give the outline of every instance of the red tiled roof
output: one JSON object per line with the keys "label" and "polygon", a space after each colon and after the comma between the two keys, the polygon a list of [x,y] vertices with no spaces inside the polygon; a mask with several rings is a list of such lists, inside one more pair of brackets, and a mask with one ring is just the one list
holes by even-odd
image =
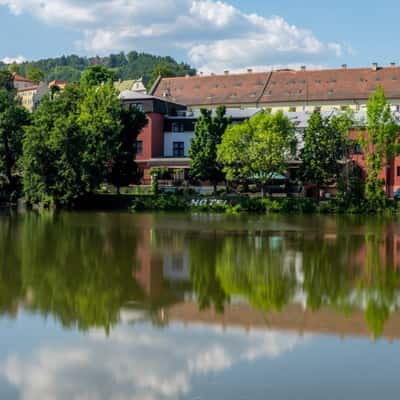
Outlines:
{"label": "red tiled roof", "polygon": [[14,74],[13,77],[14,77],[14,81],[21,82],[32,83],[33,85],[33,81],[30,80],[20,75],[16,74]]}
{"label": "red tiled roof", "polygon": [[168,97],[174,101],[188,105],[246,104],[315,101],[366,100],[379,85],[383,87],[388,98],[400,99],[400,67],[388,67],[379,69],[367,68],[347,68],[324,70],[284,70],[265,73],[252,73],[172,78],[162,78],[152,93],[159,97]]}

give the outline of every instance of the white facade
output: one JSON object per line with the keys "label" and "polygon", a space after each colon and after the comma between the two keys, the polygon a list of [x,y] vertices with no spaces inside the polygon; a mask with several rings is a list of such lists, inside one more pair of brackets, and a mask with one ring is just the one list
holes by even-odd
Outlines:
{"label": "white facade", "polygon": [[164,157],[174,157],[174,142],[184,142],[184,157],[188,157],[191,140],[195,136],[193,132],[164,132]]}

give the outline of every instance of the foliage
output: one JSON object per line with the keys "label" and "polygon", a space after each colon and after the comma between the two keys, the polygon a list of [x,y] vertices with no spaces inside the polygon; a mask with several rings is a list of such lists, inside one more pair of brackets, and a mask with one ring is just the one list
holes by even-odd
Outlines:
{"label": "foliage", "polygon": [[154,71],[156,67],[161,65],[167,68],[171,71],[172,76],[176,76],[195,75],[196,71],[187,64],[176,62],[172,57],[162,57],[134,51],[127,53],[111,54],[106,57],[98,57],[88,58],[75,55],[63,56],[56,58],[51,58],[28,62],[19,65],[18,73],[26,77],[28,68],[35,68],[43,71],[44,77],[42,80],[49,82],[53,80],[66,80],[70,82],[79,82],[82,72],[93,65],[101,65],[114,70],[116,74],[116,78],[124,80],[143,78],[146,86],[155,74]]}
{"label": "foliage", "polygon": [[12,201],[15,196],[19,186],[18,171],[18,162],[22,154],[22,142],[24,134],[24,128],[29,122],[29,115],[25,109],[21,106],[19,102],[15,97],[15,91],[10,82],[12,82],[12,76],[6,72],[0,72],[0,163],[0,174],[6,178],[7,183],[5,188]]}
{"label": "foliage", "polygon": [[81,84],[85,87],[89,87],[98,86],[102,84],[112,83],[115,81],[116,77],[115,71],[112,70],[101,65],[96,65],[90,67],[82,73],[81,78]]}
{"label": "foliage", "polygon": [[223,313],[225,304],[229,301],[229,296],[222,287],[216,271],[219,254],[221,251],[221,244],[218,240],[217,234],[205,237],[198,238],[201,240],[192,241],[190,248],[190,278],[199,308],[202,310],[209,309],[212,305],[218,313]]}
{"label": "foliage", "polygon": [[221,164],[228,180],[232,181],[237,180],[242,180],[255,179],[261,182],[263,186],[271,180],[275,174],[281,174],[285,173],[292,150],[296,141],[295,136],[295,127],[285,115],[280,111],[274,114],[268,110],[257,114],[247,121],[242,124],[229,127],[223,137],[222,142],[218,149],[218,159]]}
{"label": "foliage", "polygon": [[165,64],[158,64],[158,66],[157,64],[153,70],[152,75],[152,76],[147,86],[149,92],[159,77],[172,77],[176,76],[176,75],[172,66]]}
{"label": "foliage", "polygon": [[364,149],[367,178],[365,188],[365,195],[369,203],[371,208],[377,211],[384,209],[387,200],[384,188],[384,181],[381,177],[385,166],[399,153],[400,149],[399,145],[400,129],[396,124],[390,108],[390,104],[387,102],[384,91],[382,87],[378,87],[375,93],[370,96],[367,106],[367,131],[359,135],[359,143]]}
{"label": "foliage", "polygon": [[141,131],[146,125],[148,122],[145,114],[136,107],[123,106],[120,113],[121,127],[116,151],[113,155],[111,162],[110,181],[117,188],[118,192],[122,186],[126,186],[137,180],[138,174],[137,167],[135,161],[135,149],[134,144]]}
{"label": "foliage", "polygon": [[131,206],[131,210],[135,212],[140,211],[183,211],[188,210],[190,206],[190,202],[184,197],[173,194],[160,194],[156,196],[151,195],[149,196],[135,196]]}
{"label": "foliage", "polygon": [[42,70],[37,67],[36,67],[33,65],[27,65],[25,68],[25,74],[27,78],[35,83],[38,83],[44,81],[44,74]]}
{"label": "foliage", "polygon": [[53,98],[47,96],[33,115],[33,124],[27,129],[24,144],[23,164],[24,174],[23,180],[25,197],[31,203],[48,203],[61,206],[69,206],[82,197],[94,192],[100,183],[110,178],[110,166],[121,154],[121,136],[124,130],[124,122],[131,120],[127,115],[128,110],[123,110],[116,91],[110,83],[99,86],[90,86],[70,85],[62,92]]}
{"label": "foliage", "polygon": [[315,111],[311,116],[304,134],[304,147],[301,153],[303,178],[304,181],[316,185],[318,202],[319,200],[320,186],[331,184],[338,176],[342,168],[338,161],[345,159],[347,145],[347,137],[349,129],[352,124],[352,118],[350,114],[346,113],[340,116],[327,117],[323,117],[319,111]]}
{"label": "foliage", "polygon": [[211,110],[202,109],[201,114],[196,123],[195,130],[195,136],[191,141],[191,145],[189,151],[189,155],[192,160],[190,172],[191,179],[211,182],[214,186],[214,192],[215,194],[217,184],[224,179],[224,174],[221,166],[217,159],[217,146],[221,143],[223,135],[230,123],[230,119],[226,117],[226,111],[225,107],[218,107],[214,117]]}

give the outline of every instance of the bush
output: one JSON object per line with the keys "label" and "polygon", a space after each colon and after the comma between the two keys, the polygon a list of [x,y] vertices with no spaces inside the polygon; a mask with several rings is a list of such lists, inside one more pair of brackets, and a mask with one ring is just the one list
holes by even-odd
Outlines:
{"label": "bush", "polygon": [[161,194],[163,195],[151,196],[144,196],[136,197],[133,201],[131,207],[130,207],[132,211],[185,211],[189,209],[189,201],[184,197],[178,196],[174,194]]}

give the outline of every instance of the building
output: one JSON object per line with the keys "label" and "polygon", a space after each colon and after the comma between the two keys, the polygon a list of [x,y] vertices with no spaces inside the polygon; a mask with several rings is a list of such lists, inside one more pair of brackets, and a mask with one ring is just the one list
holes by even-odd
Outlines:
{"label": "building", "polygon": [[261,73],[249,71],[241,74],[232,74],[227,71],[222,75],[200,75],[192,77],[159,78],[151,90],[149,94],[183,104],[194,109],[203,108],[214,108],[221,105],[232,108],[262,108],[281,109],[285,111],[306,111],[311,112],[315,110],[328,111],[345,109],[349,107],[355,111],[359,111],[365,107],[369,97],[379,85],[383,87],[387,97],[395,110],[400,110],[400,68],[392,64],[388,67],[381,67],[374,63],[371,68],[349,68],[344,64],[341,69],[308,70],[304,67],[300,70],[291,70],[287,69]]}
{"label": "building", "polygon": [[126,91],[126,90],[135,92],[141,94],[147,94],[147,90],[143,82],[143,81],[142,77],[137,80],[128,80],[115,82],[114,86],[121,92]]}
{"label": "building", "polygon": [[54,80],[50,82],[49,81],[48,87],[50,90],[54,88],[55,87],[59,88],[61,91],[65,89],[66,85],[70,82],[63,80]]}
{"label": "building", "polygon": [[[145,112],[149,123],[138,136],[136,144],[136,161],[143,173],[143,182],[149,184],[151,180],[150,168],[163,168],[169,171],[169,180],[174,181],[184,181],[187,176],[186,172],[190,169],[189,149],[191,140],[194,136],[195,124],[200,115],[200,110],[191,111],[184,105],[172,102],[164,98],[160,98],[131,91],[124,91],[119,95],[125,105],[135,105]],[[257,108],[237,109],[227,109],[227,114],[232,120],[233,124],[242,122],[262,110]]]}
{"label": "building", "polygon": [[43,97],[48,93],[48,88],[46,84],[40,83],[39,85],[35,85],[23,87],[17,89],[17,95],[21,100],[22,105],[30,112],[34,111],[38,106]]}
{"label": "building", "polygon": [[20,89],[21,89],[34,86],[35,85],[34,82],[22,76],[17,74],[13,74],[14,82],[14,86],[17,90]]}

